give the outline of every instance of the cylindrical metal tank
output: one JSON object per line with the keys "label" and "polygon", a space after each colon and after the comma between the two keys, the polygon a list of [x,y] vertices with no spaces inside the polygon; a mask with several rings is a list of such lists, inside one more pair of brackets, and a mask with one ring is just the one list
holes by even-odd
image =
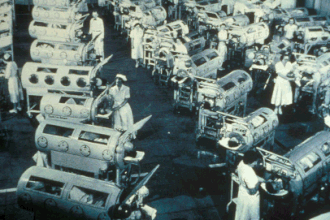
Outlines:
{"label": "cylindrical metal tank", "polygon": [[221,18],[221,22],[227,25],[228,26],[239,26],[241,27],[246,26],[251,23],[250,22],[249,17],[243,14],[239,14],[239,15],[232,16],[228,16]]}
{"label": "cylindrical metal tank", "polygon": [[252,88],[252,79],[250,75],[246,72],[242,70],[235,70],[213,83],[205,82],[201,82],[197,89],[197,93],[198,95],[197,99],[198,103],[208,102],[210,104],[210,108],[217,107],[220,112],[232,105],[237,100],[241,99],[245,96],[245,100],[249,91],[250,92]]}
{"label": "cylindrical metal tank", "polygon": [[296,7],[296,0],[281,0],[281,7],[285,9],[294,8]]}
{"label": "cylindrical metal tank", "polygon": [[[221,146],[229,150],[238,152],[243,153],[249,150],[253,147],[263,147],[266,143],[273,144],[274,140],[275,130],[279,123],[278,118],[274,111],[268,108],[261,108],[249,114],[248,116],[241,119],[233,119],[229,118],[229,120],[225,122],[226,124],[220,133],[223,138],[218,142]],[[228,143],[234,138],[237,143],[232,145]]]}
{"label": "cylindrical metal tank", "polygon": [[329,164],[330,160],[330,132],[326,131],[321,131],[306,140],[302,143],[298,145],[291,151],[284,155],[293,163],[297,172],[295,178],[291,179],[290,184],[290,192],[296,195],[301,195],[306,196],[311,193],[317,188],[318,184],[321,180],[322,176],[327,175],[329,180],[329,172],[330,168]]}
{"label": "cylindrical metal tank", "polygon": [[98,220],[102,219],[106,220],[110,220],[109,211],[117,204],[119,204],[119,199],[123,191],[123,189],[119,187],[114,183],[100,180],[57,170],[33,166],[24,172],[18,182],[17,189],[17,201],[20,207],[32,211],[37,211],[58,213],[75,218],[79,218],[93,220]]}
{"label": "cylindrical metal tank", "polygon": [[156,28],[156,32],[158,33],[154,34],[161,37],[173,37],[175,38],[179,36],[183,36],[189,33],[189,28],[187,24],[183,21],[182,20],[179,20],[163,25]]}
{"label": "cylindrical metal tank", "polygon": [[37,39],[31,44],[30,53],[32,60],[37,62],[41,62],[47,64],[61,65],[74,66],[83,65],[86,61],[89,56],[90,51],[93,49],[94,45],[89,43],[90,44],[80,43],[66,43],[50,41],[39,40]]}
{"label": "cylindrical metal tank", "polygon": [[160,25],[166,20],[167,16],[166,10],[162,7],[160,6],[142,11],[141,10],[137,5],[133,8],[130,7],[129,15],[127,20],[125,20],[125,28],[127,29],[131,29],[138,23],[145,27],[155,27]]}
{"label": "cylindrical metal tank", "polygon": [[281,7],[279,8],[275,8],[277,9],[272,10],[272,15],[271,13],[270,18],[274,19],[278,21],[288,22],[291,17],[297,17],[308,16],[309,14],[307,8],[297,8],[285,9]]}
{"label": "cylindrical metal tank", "polygon": [[[74,0],[33,0],[34,7],[35,6],[40,6],[51,7],[55,7],[59,8],[60,7],[64,7],[68,8],[72,6],[72,4],[76,4],[76,1]],[[79,7],[82,7],[83,4],[86,4],[86,0],[81,0],[79,3]]]}
{"label": "cylindrical metal tank", "polygon": [[[91,122],[98,123],[100,118],[104,118],[106,119],[110,117],[111,113],[104,110],[104,109],[111,101],[108,97],[108,89],[105,89],[99,96],[95,97],[91,97],[84,95],[73,95],[65,94],[49,93],[45,95],[41,98],[40,105],[40,113],[46,118],[56,118],[74,121],[77,122]],[[71,114],[66,114],[68,113],[62,109],[71,109]],[[109,116],[103,116],[107,114]]]}
{"label": "cylindrical metal tank", "polygon": [[315,15],[313,16],[309,16],[295,17],[294,19],[296,24],[301,28],[301,27],[318,26],[323,26],[327,24],[329,24],[329,16]]}
{"label": "cylindrical metal tank", "polygon": [[73,6],[69,8],[48,7],[40,6],[34,6],[32,10],[32,16],[33,20],[44,22],[50,22],[54,21],[64,23],[72,23],[81,19],[82,15],[78,13],[78,8]]}
{"label": "cylindrical metal tank", "polygon": [[[119,131],[109,128],[98,126],[74,123],[60,120],[52,120],[48,119],[41,123],[36,130],[35,135],[35,143],[38,150],[42,152],[46,152],[55,151],[64,152],[68,154],[77,155],[82,157],[105,161],[114,164],[122,161],[117,161],[117,154],[116,149],[118,145],[118,140],[121,135]],[[71,108],[66,105],[62,110],[64,115],[69,115],[73,112]],[[49,104],[45,106],[45,111],[48,112],[55,108]]]}
{"label": "cylindrical metal tank", "polygon": [[29,33],[32,38],[37,38],[40,40],[47,40],[52,41],[55,39],[60,42],[76,42],[74,43],[80,42],[80,38],[79,38],[82,34],[81,28],[83,27],[83,24],[81,24],[81,19],[79,22],[71,23],[51,23],[32,20],[29,26]]}
{"label": "cylindrical metal tank", "polygon": [[309,198],[319,192],[317,189],[323,186],[327,186],[330,181],[329,171],[330,171],[330,131],[322,131],[317,133],[300,144],[283,156],[261,149],[258,149],[263,157],[263,165],[268,173],[272,174],[271,179],[279,179],[283,184],[279,187],[274,186],[275,183],[270,183],[266,185],[262,185],[262,188],[269,194],[276,197],[281,197],[290,195],[292,199],[293,211],[297,211],[296,208],[299,205],[305,205],[307,202],[306,198]]}
{"label": "cylindrical metal tank", "polygon": [[301,29],[303,39],[305,44],[317,45],[327,45],[328,42],[330,38],[330,33],[327,31],[321,26],[313,26],[309,27],[306,27]]}
{"label": "cylindrical metal tank", "polygon": [[175,62],[173,70],[173,75],[178,78],[191,77],[197,76],[207,78],[216,78],[217,69],[221,67],[223,63],[223,59],[220,55],[218,51],[214,49],[207,49],[191,56],[185,55],[178,57]]}
{"label": "cylindrical metal tank", "polygon": [[[40,112],[44,117],[48,118],[73,119],[77,119],[91,121],[95,116],[95,110],[93,110],[94,98],[85,96],[70,95],[58,94],[54,93],[50,93],[43,96],[40,102]],[[69,115],[67,111],[63,111],[63,109],[72,109]]]}
{"label": "cylindrical metal tank", "polygon": [[164,20],[165,22],[167,15],[166,10],[162,7],[161,6],[157,6],[157,7],[150,9],[146,11],[144,11],[144,15],[141,22],[143,26],[157,26],[163,23]]}
{"label": "cylindrical metal tank", "polygon": [[262,22],[258,22],[260,23],[254,23],[244,27],[240,27],[230,28],[229,33],[232,37],[231,41],[233,42],[242,44],[247,46],[251,46],[257,43],[262,44],[264,44],[264,42],[269,36],[270,32],[269,27],[266,23]]}
{"label": "cylindrical metal tank", "polygon": [[222,0],[207,0],[201,1],[189,0],[184,2],[185,7],[190,8],[195,8],[199,11],[205,11],[216,12],[221,11],[222,4]]}
{"label": "cylindrical metal tank", "polygon": [[22,84],[24,88],[44,88],[56,90],[72,91],[83,92],[92,90],[91,86],[91,79],[96,77],[98,69],[96,67],[78,66],[60,66],[47,64],[28,62],[23,66],[21,76]]}
{"label": "cylindrical metal tank", "polygon": [[1,48],[6,47],[12,45],[13,41],[12,30],[12,15],[11,13],[2,14],[4,15],[4,17],[0,17],[0,46]]}

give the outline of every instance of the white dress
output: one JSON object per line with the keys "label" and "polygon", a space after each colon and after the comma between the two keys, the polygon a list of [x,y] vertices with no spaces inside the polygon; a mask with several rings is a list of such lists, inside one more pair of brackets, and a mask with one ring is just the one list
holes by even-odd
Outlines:
{"label": "white dress", "polygon": [[7,64],[5,72],[5,78],[8,79],[8,89],[10,97],[11,102],[13,103],[17,103],[21,100],[24,100],[24,98],[21,83],[17,75],[17,72],[18,68],[16,63],[11,61],[7,63]]}
{"label": "white dress", "polygon": [[[127,102],[125,105],[118,110],[113,113],[114,127],[116,129],[127,130],[132,126],[134,122],[133,115],[130,105]],[[130,88],[124,85],[122,85],[120,89],[116,86],[114,86],[110,89],[109,94],[113,97],[114,101],[113,107],[115,108],[124,102],[124,100],[130,98]]]}
{"label": "white dress", "polygon": [[228,38],[228,31],[224,30],[220,30],[218,33],[218,37],[219,41],[226,41]]}
{"label": "white dress", "polygon": [[285,32],[284,36],[285,38],[290,40],[293,39],[294,35],[294,32],[298,30],[298,29],[297,25],[294,24],[290,25],[292,24],[288,24],[284,26],[284,32]]}
{"label": "white dress", "polygon": [[143,29],[139,28],[135,28],[131,31],[130,35],[131,41],[131,58],[136,60],[137,59],[143,59],[143,44],[142,46],[143,40]]}
{"label": "white dress", "polygon": [[222,56],[222,61],[223,63],[226,59],[227,53],[227,47],[226,43],[222,41],[222,42],[220,41],[218,45],[218,51],[220,55],[221,58]]}
{"label": "white dress", "polygon": [[[271,103],[275,105],[275,106],[288,105],[292,104],[293,99],[293,95],[291,86],[289,80],[282,78],[279,74],[276,78],[276,80],[272,96]],[[292,64],[291,62],[287,62],[285,67],[281,61],[277,63],[276,62],[275,69],[276,73],[280,73],[284,75],[287,75],[293,68]]]}
{"label": "white dress", "polygon": [[186,46],[183,44],[176,44],[175,47],[177,53],[184,54],[188,54],[188,52]]}
{"label": "white dress", "polygon": [[104,57],[104,24],[102,19],[100,18],[95,18],[97,19],[92,18],[90,21],[90,26],[89,33],[92,34],[92,39],[93,39],[99,34],[100,34],[95,41],[95,47],[96,55]]}
{"label": "white dress", "polygon": [[234,6],[233,14],[234,16],[240,14],[245,14],[248,10],[248,8],[243,2],[239,1],[235,3]]}
{"label": "white dress", "polygon": [[246,165],[242,160],[239,164],[237,169],[239,181],[239,187],[237,204],[236,209],[235,220],[259,220],[260,218],[260,196],[258,190],[254,195],[250,195],[247,188],[251,189],[255,188],[258,183],[258,178],[252,167]]}

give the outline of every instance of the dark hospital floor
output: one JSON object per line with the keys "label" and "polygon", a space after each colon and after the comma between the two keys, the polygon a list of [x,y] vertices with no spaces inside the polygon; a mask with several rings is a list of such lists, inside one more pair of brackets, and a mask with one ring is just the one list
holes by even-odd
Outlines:
{"label": "dark hospital floor", "polygon": [[[126,74],[129,81],[125,84],[131,88],[131,98],[128,103],[132,106],[135,122],[151,114],[151,119],[138,133],[137,139],[134,143],[138,150],[144,151],[146,155],[142,163],[142,172],[149,171],[158,164],[161,166],[146,186],[151,190],[146,203],[157,209],[157,220],[206,220],[229,219],[226,209],[226,205],[229,201],[229,179],[223,175],[225,169],[211,169],[206,167],[207,158],[198,160],[194,133],[196,122],[195,118],[183,112],[179,113],[173,113],[172,98],[172,90],[155,85],[151,77],[151,70],[140,68],[136,69],[134,61],[130,59],[130,48],[124,37],[112,29],[111,19],[105,18],[105,52],[106,56],[113,54],[113,58],[104,66],[102,74],[108,80],[112,82],[116,73]],[[34,129],[25,113],[12,117],[3,111],[2,115],[1,129],[6,132],[6,136],[0,139],[0,165],[1,169],[0,176],[0,219],[11,220],[30,220],[34,218],[33,213],[21,209],[17,207],[15,192],[4,192],[4,189],[15,188],[22,173],[31,166],[35,164],[32,157],[36,151],[34,140]],[[280,125],[276,132],[275,152],[282,154],[323,128],[323,122],[305,112],[293,114],[289,109],[285,109],[285,115],[280,117]],[[20,68],[24,63],[31,60],[29,51],[32,40],[28,33],[28,25],[31,20],[30,12],[23,8],[24,14],[18,12],[15,36],[15,59]],[[247,114],[263,106],[271,107],[269,103],[269,92],[249,97]],[[308,218],[329,210],[329,206],[318,206],[312,203],[305,212],[304,217]]]}

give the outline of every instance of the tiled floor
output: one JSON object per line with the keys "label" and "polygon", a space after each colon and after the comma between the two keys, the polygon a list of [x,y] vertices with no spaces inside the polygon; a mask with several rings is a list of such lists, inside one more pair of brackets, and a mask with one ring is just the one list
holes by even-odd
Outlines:
{"label": "tiled floor", "polygon": [[[160,164],[160,168],[147,185],[150,191],[147,203],[158,210],[157,219],[162,220],[174,219],[179,220],[206,220],[229,219],[226,211],[229,195],[229,180],[222,175],[223,170],[219,169],[211,170],[205,167],[205,163],[197,158],[194,132],[195,128],[195,119],[188,115],[173,113],[171,89],[163,88],[155,85],[152,81],[150,71],[142,68],[134,69],[134,62],[130,58],[130,51],[129,46],[123,37],[113,30],[109,24],[112,20],[107,18],[105,22],[106,29],[105,40],[106,55],[114,54],[113,58],[103,69],[103,76],[112,82],[115,74],[119,72],[127,75],[128,79],[127,85],[131,87],[131,95],[130,104],[133,110],[136,122],[152,113],[152,118],[139,132],[135,145],[137,149],[147,152],[142,164],[142,171],[146,172],[151,170],[156,164]],[[31,158],[36,151],[34,144],[34,129],[24,114],[13,117],[3,114],[4,120],[1,125],[7,129],[9,134],[8,139],[2,139],[0,143],[0,189],[4,189],[16,187],[18,180],[23,172],[34,164]],[[312,118],[300,123],[301,117],[286,116],[280,118],[281,123],[276,134],[277,144],[275,150],[282,155],[289,149],[296,145],[322,128],[320,119]],[[27,15],[17,15],[18,21],[15,40],[15,51],[17,63],[21,68],[25,61],[30,61],[29,48],[32,41],[28,34],[27,29],[31,17]],[[18,208],[14,192],[10,193],[0,193],[0,219],[13,220],[33,220],[33,213]],[[262,100],[260,94],[249,98],[248,113],[262,106],[269,106],[269,93],[265,92]],[[322,211],[329,207],[323,206],[322,208],[306,210],[306,218]]]}

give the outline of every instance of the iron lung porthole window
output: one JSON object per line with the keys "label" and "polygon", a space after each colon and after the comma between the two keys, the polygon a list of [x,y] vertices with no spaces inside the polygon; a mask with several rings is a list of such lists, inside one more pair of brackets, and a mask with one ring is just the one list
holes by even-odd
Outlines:
{"label": "iron lung porthole window", "polygon": [[62,77],[61,82],[61,84],[65,86],[69,86],[70,84],[71,83],[69,78],[67,77]]}
{"label": "iron lung porthole window", "polygon": [[53,76],[46,76],[45,79],[45,83],[49,85],[53,85],[54,84],[54,80]]}
{"label": "iron lung porthole window", "polygon": [[84,78],[80,78],[77,80],[77,84],[79,88],[80,86],[82,88],[86,86],[87,84],[85,79]]}
{"label": "iron lung porthole window", "polygon": [[32,74],[29,79],[29,81],[33,84],[37,84],[39,80],[37,75],[36,74]]}

